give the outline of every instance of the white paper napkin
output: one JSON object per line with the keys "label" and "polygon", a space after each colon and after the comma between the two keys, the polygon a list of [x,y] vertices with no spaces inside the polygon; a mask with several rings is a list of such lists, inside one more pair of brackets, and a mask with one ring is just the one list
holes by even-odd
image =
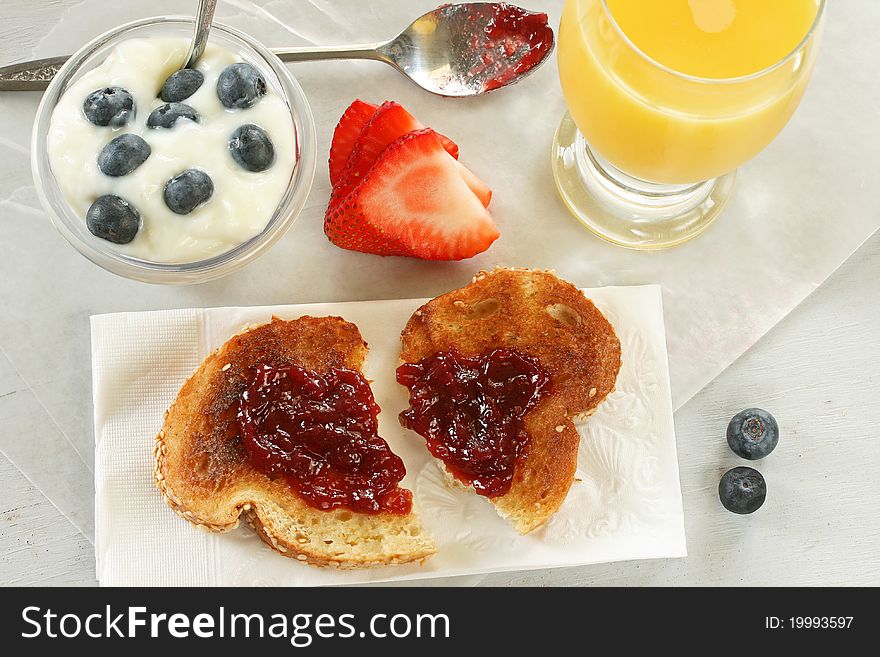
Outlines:
{"label": "white paper napkin", "polygon": [[[99,315],[91,317],[96,444],[96,543],[97,577],[102,585],[320,585],[377,582],[578,565],[619,560],[685,556],[686,552],[660,292],[658,285],[584,290],[613,324],[622,342],[622,367],[615,390],[581,429],[578,475],[564,504],[544,527],[522,537],[479,495],[448,488],[420,437],[399,427],[397,414],[407,406],[407,391],[395,382],[400,330],[423,299],[262,307],[196,309]],[[247,326],[267,322],[273,314],[288,319],[304,315],[337,315],[355,323],[371,347],[365,371],[381,409],[379,432],[406,464],[407,474],[401,485],[411,489],[426,529],[435,539],[439,551],[425,563],[355,571],[311,567],[279,555],[265,546],[246,525],[226,534],[214,534],[191,525],[170,511],[152,480],[152,449],[164,415],[181,385],[207,354]]]}

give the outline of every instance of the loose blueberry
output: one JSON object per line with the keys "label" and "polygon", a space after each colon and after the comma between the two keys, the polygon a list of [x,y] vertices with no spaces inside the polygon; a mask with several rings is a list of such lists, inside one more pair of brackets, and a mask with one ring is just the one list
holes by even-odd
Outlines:
{"label": "loose blueberry", "polygon": [[753,468],[741,466],[727,471],[722,477],[719,484],[719,495],[721,502],[726,509],[736,514],[751,514],[762,506],[766,497],[766,484],[762,474]]}
{"label": "loose blueberry", "polygon": [[264,78],[252,65],[245,63],[237,63],[229,66],[220,74],[217,83],[217,94],[222,104],[227,108],[245,109],[254,105],[267,91],[267,86]]}
{"label": "loose blueberry", "polygon": [[273,164],[275,158],[274,147],[267,133],[261,128],[253,124],[246,124],[237,128],[232,134],[228,143],[228,147],[234,160],[247,171],[258,172],[266,170]]}
{"label": "loose blueberry", "polygon": [[193,94],[200,88],[204,81],[204,77],[202,73],[196,69],[187,68],[176,71],[166,79],[160,92],[160,98],[166,102],[179,102],[189,97]]}
{"label": "loose blueberry", "polygon": [[166,204],[173,212],[183,215],[188,214],[197,207],[211,198],[215,187],[211,179],[205,172],[195,169],[188,169],[168,181],[164,189],[164,197]]}
{"label": "loose blueberry", "polygon": [[173,102],[161,106],[152,111],[147,120],[147,126],[150,128],[172,128],[178,119],[187,119],[197,123],[201,120],[199,114],[191,106],[181,103]]}
{"label": "loose blueberry", "polygon": [[98,126],[120,127],[130,121],[135,113],[135,106],[133,97],[126,89],[116,86],[96,90],[88,95],[83,104],[83,112],[88,121]]}
{"label": "loose blueberry", "polygon": [[136,135],[127,133],[119,136],[110,141],[99,154],[97,160],[99,169],[106,175],[117,177],[126,175],[133,171],[146,161],[152,152],[148,143],[142,138]]}
{"label": "loose blueberry", "polygon": [[104,195],[97,198],[92,204],[86,214],[86,222],[88,230],[95,236],[117,244],[125,244],[131,242],[137,234],[140,227],[140,215],[136,208],[119,196],[113,195]]}
{"label": "loose blueberry", "polygon": [[731,420],[727,429],[727,441],[733,452],[744,459],[753,460],[760,459],[770,454],[777,445],[779,436],[778,426],[774,417],[768,412],[758,408],[749,408],[735,415]]}

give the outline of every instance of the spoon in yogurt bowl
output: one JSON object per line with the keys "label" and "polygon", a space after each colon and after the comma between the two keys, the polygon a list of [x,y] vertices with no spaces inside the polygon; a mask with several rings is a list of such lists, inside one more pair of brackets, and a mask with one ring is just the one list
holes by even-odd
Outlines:
{"label": "spoon in yogurt bowl", "polygon": [[[554,34],[546,14],[533,12],[502,2],[477,2],[444,5],[419,17],[393,39],[366,45],[318,46],[273,49],[274,54],[287,63],[339,59],[365,59],[383,62],[393,67],[424,90],[441,96],[460,97],[479,95],[513,84],[532,72],[546,60],[554,45]],[[0,68],[0,91],[45,89],[67,57],[55,57]],[[212,15],[216,0],[200,0],[200,17],[204,5],[210,5]],[[206,40],[211,15],[202,33]],[[197,42],[201,28],[197,25],[195,37]]]}
{"label": "spoon in yogurt bowl", "polygon": [[199,0],[193,37],[183,68],[188,69],[194,68],[196,64],[203,54],[207,43],[210,30],[217,4],[217,0]]}

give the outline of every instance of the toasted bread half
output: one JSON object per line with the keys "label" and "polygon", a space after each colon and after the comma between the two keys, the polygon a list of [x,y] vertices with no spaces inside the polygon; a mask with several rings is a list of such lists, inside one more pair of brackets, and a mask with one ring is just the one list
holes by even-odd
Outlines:
{"label": "toasted bread half", "polygon": [[551,376],[553,390],[524,416],[524,425],[530,436],[525,452],[516,463],[512,485],[506,494],[489,498],[501,515],[506,518],[522,533],[528,533],[546,521],[562,504],[573,481],[576,469],[579,438],[572,419],[589,415],[614,388],[620,365],[620,342],[612,326],[597,308],[577,288],[548,272],[523,269],[497,269],[491,272],[481,271],[469,285],[436,298],[424,305],[411,317],[402,334],[401,362],[416,363],[438,352],[454,349],[466,357],[478,356],[499,347],[511,348],[534,356]]}
{"label": "toasted bread half", "polygon": [[163,427],[155,442],[155,479],[168,504],[186,520],[218,532],[235,528],[242,514],[267,544],[286,556],[314,565],[347,568],[369,567],[422,560],[435,552],[434,542],[422,532],[417,515],[357,513],[339,508],[325,512],[309,505],[281,479],[273,479],[250,466],[239,432],[236,416],[238,398],[248,383],[251,367],[264,363],[277,366],[292,364],[323,373],[336,366],[361,371],[368,349],[357,327],[339,317],[304,317],[289,321],[277,319],[235,336],[207,358],[183,386],[166,414]]}

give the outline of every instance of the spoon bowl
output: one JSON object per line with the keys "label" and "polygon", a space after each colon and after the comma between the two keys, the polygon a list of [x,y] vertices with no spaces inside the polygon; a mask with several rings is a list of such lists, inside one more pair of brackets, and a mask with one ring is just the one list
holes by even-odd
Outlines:
{"label": "spoon bowl", "polygon": [[543,62],[552,50],[554,38],[552,29],[548,26],[546,14],[530,12],[508,4],[487,2],[447,5],[426,13],[415,21],[396,38],[377,49],[386,57],[388,62],[424,89],[436,94],[457,97],[481,94],[519,81]]}

